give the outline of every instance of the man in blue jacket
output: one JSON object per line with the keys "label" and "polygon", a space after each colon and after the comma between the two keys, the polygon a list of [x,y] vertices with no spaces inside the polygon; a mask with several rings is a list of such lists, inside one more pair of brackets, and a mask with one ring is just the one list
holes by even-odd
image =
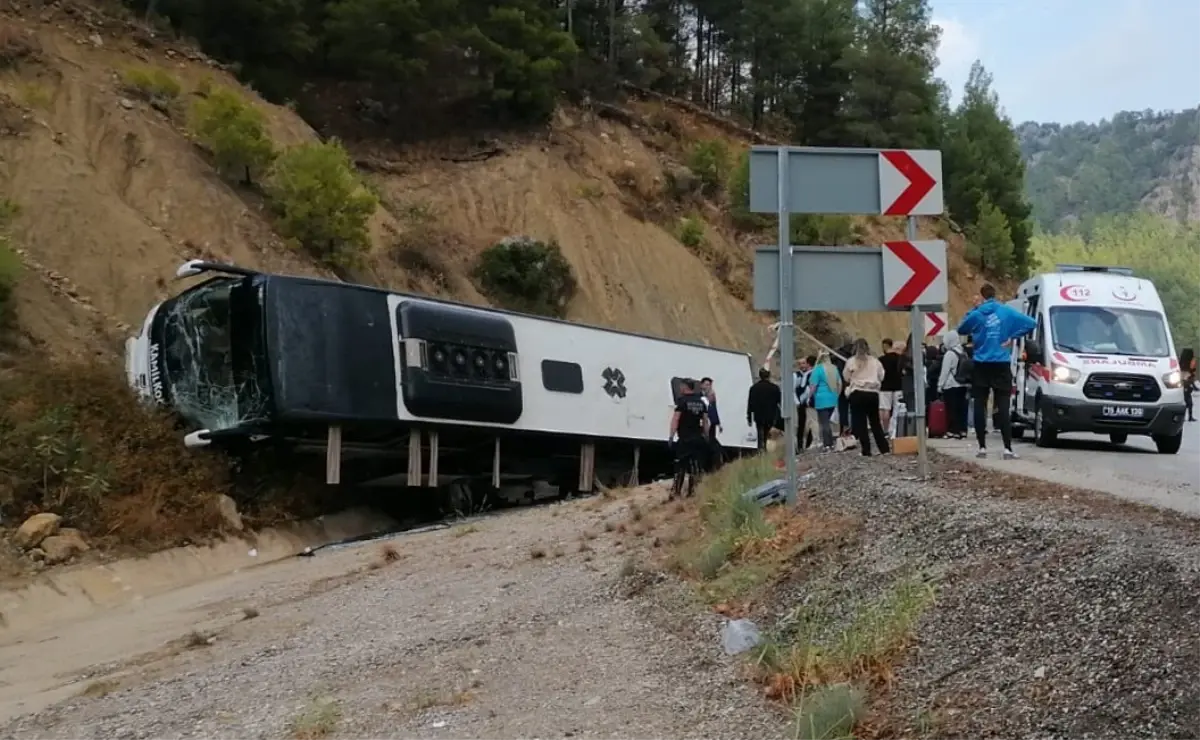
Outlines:
{"label": "man in blue jacket", "polygon": [[974,347],[972,381],[972,390],[974,397],[974,424],[979,447],[977,458],[986,458],[987,401],[990,392],[993,396],[996,420],[1001,431],[1004,450],[1002,454],[1004,459],[1013,459],[1018,456],[1013,452],[1010,410],[1010,397],[1013,381],[1011,365],[1011,341],[1036,329],[1035,320],[995,300],[995,287],[985,283],[980,290],[982,302],[965,315],[957,330],[958,335],[971,335]]}

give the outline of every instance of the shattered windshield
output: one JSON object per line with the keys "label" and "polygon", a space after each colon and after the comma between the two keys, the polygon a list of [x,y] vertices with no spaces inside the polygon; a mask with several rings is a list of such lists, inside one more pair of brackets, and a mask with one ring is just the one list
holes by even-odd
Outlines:
{"label": "shattered windshield", "polygon": [[199,427],[214,430],[226,429],[247,421],[262,418],[265,411],[256,384],[256,374],[248,373],[246,382],[239,382],[234,363],[231,294],[240,279],[217,279],[201,285],[178,296],[170,306],[165,317],[163,339],[165,367],[175,409],[185,418]]}

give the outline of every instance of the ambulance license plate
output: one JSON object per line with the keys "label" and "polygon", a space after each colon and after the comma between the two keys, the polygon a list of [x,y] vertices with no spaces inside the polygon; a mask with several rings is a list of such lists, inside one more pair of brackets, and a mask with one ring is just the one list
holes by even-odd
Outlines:
{"label": "ambulance license plate", "polygon": [[1145,409],[1141,407],[1123,406],[1104,406],[1102,409],[1102,415],[1107,418],[1116,418],[1139,419],[1143,418]]}

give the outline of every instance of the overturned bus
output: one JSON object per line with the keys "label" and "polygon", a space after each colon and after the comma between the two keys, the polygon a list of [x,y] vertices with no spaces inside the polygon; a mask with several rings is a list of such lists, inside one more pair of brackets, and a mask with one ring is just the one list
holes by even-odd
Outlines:
{"label": "overturned bus", "polygon": [[[189,427],[185,444],[235,446],[272,440],[299,451],[326,455],[326,482],[421,487],[476,486],[512,497],[561,494],[646,480],[670,470],[667,425],[682,378],[709,376],[726,398],[744,399],[754,375],[748,354],[340,282],[259,272],[195,259],[178,268],[177,278],[210,277],[151,308],[138,335],[126,340],[126,365],[129,384],[146,400],[173,408]],[[729,454],[755,450],[756,434],[740,412],[726,415],[721,441]]]}

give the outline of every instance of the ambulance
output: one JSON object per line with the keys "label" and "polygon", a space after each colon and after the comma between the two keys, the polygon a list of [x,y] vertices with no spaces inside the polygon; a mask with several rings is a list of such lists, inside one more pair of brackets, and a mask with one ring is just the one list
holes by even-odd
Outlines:
{"label": "ambulance", "polygon": [[1106,434],[1114,445],[1124,444],[1130,435],[1150,436],[1161,454],[1177,454],[1182,444],[1185,411],[1182,375],[1162,302],[1152,282],[1135,276],[1129,268],[1057,264],[1055,272],[1037,275],[1023,283],[1011,305],[1037,321],[1034,333],[1013,343],[1013,427],[1015,437],[1029,430],[1038,447],[1053,447],[1061,433]]}

